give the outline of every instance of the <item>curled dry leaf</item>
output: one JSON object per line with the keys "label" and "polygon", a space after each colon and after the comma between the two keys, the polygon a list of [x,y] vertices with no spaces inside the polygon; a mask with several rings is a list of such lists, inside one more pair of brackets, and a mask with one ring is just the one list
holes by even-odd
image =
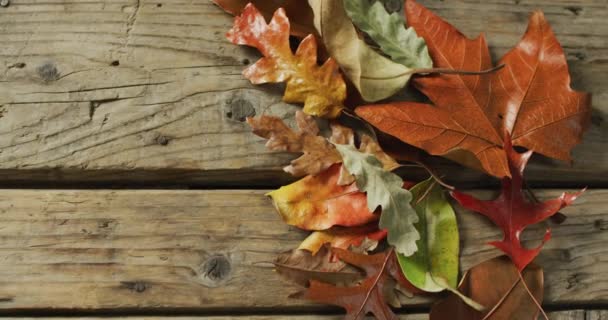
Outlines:
{"label": "curled dry leaf", "polygon": [[333,259],[333,255],[327,246],[322,246],[315,255],[305,250],[294,250],[282,253],[276,259],[274,263],[276,271],[285,278],[302,286],[308,286],[309,282],[313,280],[342,286],[351,285],[363,278],[363,273],[356,269],[348,266],[343,262],[337,259]]}
{"label": "curled dry leaf", "polygon": [[[502,256],[484,262],[470,269],[465,275],[459,287],[461,292],[487,307],[484,312],[477,311],[465,304],[458,296],[451,294],[445,299],[437,303],[431,308],[430,320],[482,320],[491,310],[492,314],[488,319],[537,319],[538,309],[520,281],[517,269],[507,257]],[[537,301],[542,302],[543,296],[543,269],[533,264],[522,272],[527,285]]]}
{"label": "curled dry leaf", "polygon": [[387,233],[385,230],[379,230],[377,222],[373,222],[364,226],[344,228],[342,227],[332,227],[331,229],[320,231],[315,231],[304,240],[300,245],[298,249],[306,250],[316,254],[326,244],[330,244],[331,247],[343,249],[357,248],[360,252],[373,251],[377,246],[378,242],[385,238]]}
{"label": "curled dry leaf", "polygon": [[290,33],[295,36],[300,37],[304,37],[310,34],[316,33],[313,22],[313,14],[311,9],[305,1],[297,0],[215,0],[211,0],[224,10],[233,15],[241,15],[245,7],[250,3],[251,3],[257,7],[266,19],[271,19],[273,13],[280,8],[283,8],[286,12],[291,24]]}
{"label": "curled dry leaf", "polygon": [[344,8],[342,0],[329,1],[319,0],[307,0],[314,13],[314,23],[329,53],[338,63],[345,74],[351,81],[361,94],[362,98],[367,101],[377,101],[392,96],[406,85],[411,77],[410,69],[383,56],[367,45],[364,41],[360,39],[355,28],[348,17]]}
{"label": "curled dry leaf", "polygon": [[393,245],[399,253],[408,256],[412,255],[417,250],[416,241],[421,238],[414,225],[418,220],[418,216],[410,204],[412,197],[411,193],[403,188],[404,182],[399,176],[383,168],[383,164],[373,155],[360,152],[352,146],[335,144],[342,157],[344,166],[356,177],[356,184],[359,190],[366,192],[368,210],[373,211],[380,207],[382,211],[379,223],[380,228],[388,231],[387,239],[389,244]]}
{"label": "curled dry leaf", "polygon": [[413,28],[405,28],[403,17],[397,12],[389,14],[382,3],[379,1],[371,2],[368,0],[344,0],[344,7],[348,15],[356,26],[362,31],[369,35],[374,42],[379,45],[380,49],[394,61],[412,69],[431,69],[433,64],[424,40],[418,36]]}
{"label": "curled dry leaf", "polygon": [[256,118],[247,118],[247,122],[252,128],[255,135],[268,139],[267,148],[274,151],[303,152],[302,156],[292,161],[290,165],[284,168],[285,171],[295,176],[314,175],[330,167],[331,165],[342,161],[340,154],[335,149],[324,137],[318,136],[319,132],[319,128],[313,118],[300,111],[296,111],[296,121],[300,132],[296,132],[288,127],[280,118],[269,116],[263,116]]}
{"label": "curled dry leaf", "polygon": [[315,176],[308,176],[296,182],[266,194],[271,197],[275,207],[286,223],[307,230],[326,230],[333,226],[359,226],[377,220],[378,216],[368,209],[366,195],[360,191],[355,184],[341,186],[337,184],[340,172],[340,165],[335,165]]}
{"label": "curled dry leaf", "polygon": [[367,277],[360,284],[348,287],[340,287],[317,281],[311,281],[308,289],[291,296],[321,303],[341,306],[347,311],[346,319],[358,320],[363,319],[370,313],[380,320],[397,319],[387,303],[395,300],[395,283],[403,279],[393,250],[373,255],[363,255],[340,249],[331,248],[332,252],[340,259],[347,263],[364,270]]}
{"label": "curled dry leaf", "polygon": [[304,103],[304,112],[311,115],[329,118],[334,118],[338,116],[343,108],[343,102],[346,98],[346,86],[336,64],[332,59],[328,59],[322,66],[317,66],[317,46],[315,37],[311,35],[303,39],[294,55],[290,47],[289,38],[290,24],[283,9],[278,9],[268,25],[261,13],[250,3],[244,9],[242,15],[235,18],[234,27],[227,33],[227,38],[235,44],[252,46],[258,49],[264,57],[248,68],[242,74],[254,84],[286,82],[284,101],[290,103]]}
{"label": "curled dry leaf", "polygon": [[523,188],[523,172],[531,154],[531,151],[521,154],[515,151],[507,138],[505,147],[509,160],[509,166],[512,178],[504,178],[502,182],[502,192],[497,199],[490,201],[479,200],[469,195],[456,191],[452,192],[452,196],[465,208],[482,214],[491,220],[502,229],[504,236],[503,240],[489,243],[507,254],[519,270],[523,270],[539,253],[544,243],[551,238],[550,228],[546,231],[543,244],[533,249],[527,249],[521,245],[520,235],[527,226],[540,222],[550,217],[566,206],[570,205],[584,190],[575,194],[564,193],[558,198],[540,202],[532,202],[526,199]]}
{"label": "curled dry leaf", "polygon": [[[436,106],[407,102],[360,107],[356,109],[357,114],[381,130],[408,143],[421,148],[434,155],[442,155],[465,165],[482,170],[497,177],[510,176],[503,138],[507,131],[514,144],[553,158],[570,160],[569,152],[580,140],[590,121],[590,94],[572,91],[565,56],[561,47],[544,16],[541,12],[534,12],[530,17],[528,29],[519,44],[504,56],[498,64],[505,64],[504,68],[492,74],[474,75],[454,75],[440,74],[416,78],[413,82]],[[408,23],[425,39],[436,67],[477,71],[489,69],[492,63],[485,39],[481,36],[474,40],[469,40],[455,28],[413,0],[407,0],[406,11]]]}

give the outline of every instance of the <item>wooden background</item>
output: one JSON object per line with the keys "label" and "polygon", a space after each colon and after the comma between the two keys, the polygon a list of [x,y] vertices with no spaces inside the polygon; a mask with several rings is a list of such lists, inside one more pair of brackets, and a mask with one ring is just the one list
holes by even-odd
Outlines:
{"label": "wooden background", "polygon": [[[240,72],[259,57],[255,50],[234,46],[224,39],[233,19],[207,0],[10,0],[9,6],[0,6],[0,188],[0,264],[0,314],[8,316],[141,316],[210,316],[214,319],[340,319],[338,309],[286,298],[298,288],[281,280],[266,262],[282,251],[293,248],[307,235],[281,223],[263,191],[293,180],[280,169],[292,156],[265,151],[263,140],[251,134],[244,117],[271,113],[291,121],[296,107],[281,103],[281,90],[275,86],[251,86]],[[608,271],[608,188],[608,93],[608,0],[419,0],[471,36],[485,30],[495,59],[512,47],[525,31],[529,11],[542,8],[567,53],[574,88],[593,93],[593,123],[582,144],[574,150],[574,166],[536,157],[526,173],[543,197],[555,195],[562,189],[591,188],[576,204],[562,211],[570,217],[563,225],[552,226],[554,236],[537,260],[545,269],[545,304],[553,319],[608,319]],[[480,216],[458,209],[462,238],[462,270],[500,253],[484,243],[501,235]],[[490,189],[497,181],[445,161],[438,161],[441,170],[449,173],[453,183],[461,187]],[[417,314],[407,319],[424,319],[432,300],[415,298],[400,312]],[[544,224],[525,234],[532,243],[541,238]],[[405,171],[402,175],[421,178],[422,171]]]}

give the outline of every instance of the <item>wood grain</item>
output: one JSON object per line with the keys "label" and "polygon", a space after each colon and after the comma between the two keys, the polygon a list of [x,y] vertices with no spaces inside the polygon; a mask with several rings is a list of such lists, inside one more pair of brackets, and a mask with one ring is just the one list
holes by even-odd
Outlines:
{"label": "wood grain", "polygon": [[[313,315],[309,316],[303,315],[270,315],[268,316],[216,316],[194,317],[180,317],[181,320],[233,320],[277,320],[282,319],[305,320],[312,320],[316,319],[327,320],[340,320],[345,317],[338,315]],[[598,311],[571,310],[573,311],[563,311],[549,312],[548,314],[551,320],[589,320],[589,318],[585,318],[585,314],[596,314]],[[114,317],[111,319],[120,320],[164,320],[171,319],[168,317]],[[398,319],[407,320],[426,320],[429,318],[427,314],[408,314],[406,315],[400,315]],[[65,320],[70,318],[54,317],[56,318],[18,318],[22,320],[51,320],[49,319]],[[106,318],[101,318],[88,317],[79,319],[86,320],[95,320],[108,319]],[[602,318],[591,318],[591,320],[598,320]],[[8,320],[18,319],[16,318],[5,318]],[[374,318],[370,317],[366,318],[371,320]]]}
{"label": "wood grain", "polygon": [[[325,307],[287,298],[289,294],[299,291],[297,287],[280,279],[269,264],[278,253],[295,248],[306,234],[282,223],[263,191],[234,191],[124,190],[120,191],[18,190],[1,190],[0,198],[0,311],[61,309],[66,310],[159,310],[185,308],[205,312],[216,310],[280,310],[284,312],[329,310]],[[553,226],[553,238],[542,252],[538,261],[545,269],[545,303],[548,307],[595,305],[608,306],[608,257],[606,220],[608,204],[608,190],[593,190],[587,192],[576,204],[562,211],[570,217],[563,225]],[[462,270],[500,254],[485,243],[500,237],[500,232],[480,216],[460,210],[458,215],[462,237]],[[532,245],[542,238],[545,224],[524,234]],[[415,298],[406,302],[407,306],[429,307],[429,298]],[[558,191],[545,191],[542,196],[555,196]],[[477,193],[488,197],[488,192]]]}
{"label": "wood grain", "polygon": [[[155,182],[212,186],[264,185],[273,186],[291,179],[279,169],[292,156],[266,152],[263,140],[253,136],[242,121],[245,116],[267,114],[291,119],[295,107],[281,103],[281,88],[271,85],[253,86],[241,76],[241,71],[259,57],[254,50],[231,45],[224,36],[233,19],[206,0],[196,2],[180,0],[111,0],[66,2],[61,0],[15,0],[7,7],[0,8],[0,178],[5,183],[25,181]],[[528,176],[531,181],[546,184],[574,184],[604,186],[608,181],[608,127],[605,120],[608,115],[608,38],[607,5],[605,0],[547,1],[465,0],[453,1],[421,0],[471,36],[485,30],[496,59],[516,43],[525,30],[529,11],[538,8],[544,10],[568,56],[574,87],[594,93],[593,124],[583,143],[574,150],[574,167],[544,159],[537,159],[529,168]],[[441,162],[441,166],[456,181],[479,182],[488,178],[470,170],[454,170],[454,165]],[[421,171],[405,173],[419,176]]]}

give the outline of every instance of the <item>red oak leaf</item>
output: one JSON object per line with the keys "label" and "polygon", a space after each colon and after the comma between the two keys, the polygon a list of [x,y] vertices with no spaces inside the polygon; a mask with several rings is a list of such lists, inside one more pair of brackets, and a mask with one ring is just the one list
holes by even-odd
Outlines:
{"label": "red oak leaf", "polygon": [[542,221],[557,213],[560,209],[571,204],[584,190],[574,194],[563,193],[559,198],[537,203],[527,200],[522,189],[523,181],[523,172],[532,151],[521,154],[514,150],[508,137],[504,148],[507,154],[511,178],[503,178],[501,195],[497,199],[489,201],[483,201],[466,194],[456,191],[450,193],[463,207],[482,214],[490,219],[503,230],[504,236],[503,240],[491,242],[490,244],[505,252],[521,272],[538,254],[545,242],[549,240],[551,236],[550,228],[546,231],[542,245],[532,249],[525,248],[521,245],[520,236],[523,230],[528,226]]}

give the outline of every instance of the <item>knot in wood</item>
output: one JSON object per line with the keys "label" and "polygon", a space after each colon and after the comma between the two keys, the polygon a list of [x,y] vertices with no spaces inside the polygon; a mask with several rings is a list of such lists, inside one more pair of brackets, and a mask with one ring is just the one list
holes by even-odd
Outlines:
{"label": "knot in wood", "polygon": [[41,79],[47,82],[55,81],[55,80],[59,79],[60,75],[60,74],[56,66],[53,62],[46,62],[37,68],[37,72]]}
{"label": "knot in wood", "polygon": [[150,285],[142,281],[136,281],[130,282],[124,281],[120,283],[122,287],[133,291],[138,293],[142,293],[143,292],[150,287]]}
{"label": "knot in wood", "polygon": [[243,122],[245,121],[247,117],[255,117],[256,113],[255,109],[252,103],[242,98],[238,98],[230,101],[228,109],[226,113],[226,116],[231,119],[238,121]]}
{"label": "knot in wood", "polygon": [[0,0],[0,5],[1,7],[5,7],[9,6],[10,2],[9,0]]}
{"label": "knot in wood", "polygon": [[231,263],[229,259],[223,255],[214,255],[210,257],[201,265],[199,277],[201,278],[203,285],[210,287],[217,287],[221,285],[229,279],[232,270]]}

